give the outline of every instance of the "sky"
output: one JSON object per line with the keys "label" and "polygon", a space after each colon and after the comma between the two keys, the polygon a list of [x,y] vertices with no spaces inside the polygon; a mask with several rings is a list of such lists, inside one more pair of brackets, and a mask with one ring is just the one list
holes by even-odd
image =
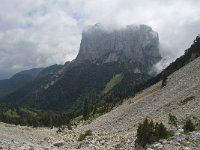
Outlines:
{"label": "sky", "polygon": [[151,26],[153,30],[159,33],[161,55],[171,60],[176,58],[183,54],[185,49],[189,48],[195,38],[200,32],[200,1],[194,0],[119,0],[1,0],[0,11],[0,79],[19,71],[22,70],[39,67],[45,67],[54,64],[63,64],[67,61],[73,60],[76,56],[78,52],[81,40],[81,34],[83,29],[90,25],[100,23],[110,28],[123,27],[130,24],[145,24]]}

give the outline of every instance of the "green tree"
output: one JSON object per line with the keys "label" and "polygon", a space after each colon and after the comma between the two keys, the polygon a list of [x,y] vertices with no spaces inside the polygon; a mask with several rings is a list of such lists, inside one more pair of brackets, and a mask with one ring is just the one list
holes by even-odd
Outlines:
{"label": "green tree", "polygon": [[183,128],[185,133],[194,131],[195,130],[195,126],[191,120],[192,119],[187,119],[185,123]]}
{"label": "green tree", "polygon": [[146,117],[144,121],[142,122],[144,123],[140,123],[138,128],[137,131],[137,136],[136,145],[141,145],[139,146],[145,147],[146,144],[150,144],[154,141],[152,141],[153,137],[154,125],[152,120],[150,123]]}
{"label": "green tree", "polygon": [[137,130],[137,138],[135,142],[136,146],[140,146],[145,147],[147,143],[148,144],[152,144],[152,143],[161,139],[167,138],[170,134],[169,133],[163,124],[163,123],[158,124],[157,122],[155,125],[151,119],[150,123],[146,117],[144,121],[142,122],[144,123],[140,123]]}
{"label": "green tree", "polygon": [[173,115],[170,113],[169,116],[168,120],[169,124],[174,125],[176,128],[177,126],[177,117]]}
{"label": "green tree", "polygon": [[169,133],[166,128],[163,124],[163,123],[158,124],[157,122],[155,126],[155,132],[154,130],[155,135],[154,138],[155,136],[155,141],[160,140],[158,139],[163,139],[168,137]]}

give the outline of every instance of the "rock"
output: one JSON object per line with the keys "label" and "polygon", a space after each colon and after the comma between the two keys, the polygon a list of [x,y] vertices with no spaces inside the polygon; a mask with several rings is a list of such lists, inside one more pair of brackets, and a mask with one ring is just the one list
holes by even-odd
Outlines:
{"label": "rock", "polygon": [[180,146],[180,143],[176,141],[173,143],[173,144],[177,146]]}
{"label": "rock", "polygon": [[180,133],[183,133],[184,131],[184,129],[180,128],[182,129],[178,129],[179,134]]}
{"label": "rock", "polygon": [[[175,136],[171,137],[170,141],[165,140],[161,140],[159,141],[160,143],[155,142],[155,143],[149,146],[149,147],[153,147],[156,150],[199,150],[200,148],[200,135],[198,131],[194,131],[194,132],[189,133],[185,135],[184,133],[183,135],[183,133],[178,136]],[[192,146],[192,148],[188,147],[187,148],[187,144],[188,146]],[[187,141],[186,139],[187,137]],[[163,144],[160,144],[161,143]]]}
{"label": "rock", "polygon": [[165,144],[167,145],[164,145],[163,150],[174,150],[174,146],[169,144]]}
{"label": "rock", "polygon": [[101,140],[100,143],[103,144],[105,143],[105,140]]}
{"label": "rock", "polygon": [[184,150],[191,150],[191,148],[187,147],[185,147]]}
{"label": "rock", "polygon": [[152,146],[157,147],[161,146],[161,143],[157,143]]}
{"label": "rock", "polygon": [[167,140],[163,140],[162,143],[163,144],[167,144]]}
{"label": "rock", "polygon": [[[159,40],[157,32],[153,31],[152,28],[146,25],[130,25],[122,29],[112,30],[109,31],[99,24],[95,24],[97,25],[91,26],[84,30],[82,34],[82,38],[78,55],[74,62],[81,62],[87,60],[88,61],[101,60],[100,63],[109,63],[119,61],[121,60],[129,62],[135,65],[135,71],[139,73],[140,72],[144,72],[144,68],[140,67],[140,65],[144,66],[148,71],[152,66],[152,65],[159,61],[161,58],[159,51]],[[148,60],[148,63],[145,61]]]}
{"label": "rock", "polygon": [[178,132],[177,132],[173,135],[178,136],[182,133]]}
{"label": "rock", "polygon": [[53,145],[57,147],[60,147],[64,145],[63,141],[60,141],[53,144]]}
{"label": "rock", "polygon": [[148,148],[145,150],[154,150],[152,148]]}
{"label": "rock", "polygon": [[131,140],[129,139],[128,138],[127,143],[131,143]]}
{"label": "rock", "polygon": [[137,150],[144,150],[144,148],[140,146],[138,146],[134,149]]}
{"label": "rock", "polygon": [[34,150],[34,148],[32,147],[30,147],[29,150]]}

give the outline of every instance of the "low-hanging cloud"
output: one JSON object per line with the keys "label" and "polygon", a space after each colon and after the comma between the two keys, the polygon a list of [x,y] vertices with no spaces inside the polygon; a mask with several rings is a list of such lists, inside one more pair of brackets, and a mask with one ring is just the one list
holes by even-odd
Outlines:
{"label": "low-hanging cloud", "polygon": [[131,24],[146,24],[150,26],[159,33],[161,52],[162,56],[168,57],[172,60],[184,53],[184,50],[189,47],[198,33],[200,33],[200,1],[192,0],[169,0],[167,1],[155,0],[85,0],[19,0],[15,1],[11,0],[1,0],[0,11],[0,70],[22,70],[34,67],[42,67],[57,63],[62,65],[65,61],[74,59],[77,55],[81,39],[81,31],[87,26],[99,22],[111,29],[112,28],[122,27]]}

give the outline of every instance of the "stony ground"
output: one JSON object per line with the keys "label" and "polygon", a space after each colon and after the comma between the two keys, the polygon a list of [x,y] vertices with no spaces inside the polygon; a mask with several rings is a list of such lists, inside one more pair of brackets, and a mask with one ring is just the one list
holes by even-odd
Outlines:
{"label": "stony ground", "polygon": [[[125,141],[124,137],[117,134],[108,135],[96,132],[92,132],[92,136],[88,136],[82,141],[78,141],[79,135],[84,132],[80,132],[73,130],[68,130],[66,129],[59,133],[56,132],[57,128],[52,129],[46,128],[38,128],[24,127],[6,124],[4,123],[0,123],[0,149],[7,150],[42,150],[46,150],[50,149],[54,150],[77,149],[82,149],[86,150],[90,149],[92,150],[99,149],[117,149],[125,145],[126,145],[132,149],[134,148],[134,141],[131,137],[134,135],[130,135],[130,139],[129,141]],[[132,143],[131,145],[129,144]]]}
{"label": "stony ground", "polygon": [[38,128],[24,127],[6,124],[4,123],[0,123],[0,149],[5,149],[16,150],[20,149],[24,150],[25,149],[30,149],[30,150],[34,148],[39,150],[40,149],[51,148],[51,147],[53,143],[54,142],[62,138],[55,134],[57,130],[53,129],[43,128]]}
{"label": "stony ground", "polygon": [[[79,125],[72,131],[65,130],[61,133],[57,134],[55,129],[38,128],[34,129],[26,127],[12,126],[4,124],[0,124],[0,149],[77,149],[101,149],[99,150],[108,149],[134,149],[134,142],[138,123],[142,121],[146,116],[157,122],[163,122],[169,129],[168,118],[168,114],[170,113],[178,118],[179,124],[183,124],[185,118],[189,117],[196,120],[200,120],[200,57],[181,69],[170,76],[167,81],[167,86],[161,89],[161,82],[145,90],[133,98],[127,100],[120,106],[108,113],[97,118],[87,125]],[[159,147],[153,147],[150,149],[177,150],[181,150],[200,149],[199,143],[194,141],[199,139],[199,132],[194,132],[187,135],[181,133],[170,140],[154,144]],[[84,133],[88,129],[92,130],[93,134],[82,141],[77,141],[80,133]],[[197,146],[195,148],[190,146],[192,144]],[[182,141],[178,140],[182,138]]]}
{"label": "stony ground", "polygon": [[200,148],[200,132],[195,131],[185,134],[183,133],[183,129],[178,129],[173,137],[170,138],[166,140],[160,140],[160,141],[153,144],[149,146],[150,147],[146,149],[148,150],[199,150]]}

